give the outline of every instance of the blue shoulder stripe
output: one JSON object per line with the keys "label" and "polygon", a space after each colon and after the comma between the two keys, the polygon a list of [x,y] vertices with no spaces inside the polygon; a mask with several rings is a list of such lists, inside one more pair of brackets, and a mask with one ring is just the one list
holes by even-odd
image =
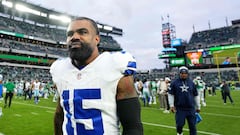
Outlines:
{"label": "blue shoulder stripe", "polygon": [[129,61],[127,66],[127,70],[125,70],[124,75],[134,75],[136,72],[136,62],[134,61]]}

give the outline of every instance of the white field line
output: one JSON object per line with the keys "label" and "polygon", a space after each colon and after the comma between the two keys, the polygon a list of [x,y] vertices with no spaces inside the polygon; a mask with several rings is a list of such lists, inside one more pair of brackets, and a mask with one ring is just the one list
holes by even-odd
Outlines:
{"label": "white field line", "polygon": [[23,116],[19,114],[14,114],[14,116],[21,117]]}
{"label": "white field line", "polygon": [[216,116],[225,117],[238,118],[240,118],[240,116],[232,115],[221,114],[211,113],[207,113],[203,112],[200,114],[209,115]]}
{"label": "white field line", "polygon": [[[143,124],[153,126],[161,127],[175,129],[177,128],[174,126],[170,126],[158,124],[153,123],[143,122]],[[200,131],[198,130],[197,132],[202,134],[215,135],[221,135],[217,133],[208,132],[204,131]],[[183,128],[184,131],[189,131],[189,129]]]}
{"label": "white field line", "polygon": [[[223,108],[228,109],[226,108],[231,109],[235,109],[239,110],[240,108],[239,106],[235,105],[230,105],[231,104],[229,103],[226,104],[230,104],[228,105],[207,105],[206,107],[220,108]],[[203,108],[204,108],[204,107],[203,106]]]}
{"label": "white field line", "polygon": [[33,112],[30,113],[34,115],[39,115],[39,113]]}
{"label": "white field line", "polygon": [[56,112],[52,111],[45,111],[48,113],[54,114]]}
{"label": "white field line", "polygon": [[[205,113],[201,112],[202,114],[207,115],[218,116],[225,117],[240,118],[240,116],[230,115],[221,114],[211,113]],[[16,104],[20,104],[30,106],[41,108],[50,109],[50,110],[54,110],[57,108],[51,107],[42,106],[29,104],[18,102],[13,102]],[[175,126],[170,126],[158,124],[153,123],[143,122],[143,124],[148,125],[162,127],[168,128],[175,129]],[[204,131],[196,131],[199,133],[213,135],[221,135],[217,133],[215,133]],[[146,108],[142,107],[142,109],[149,109],[154,110],[158,110],[160,109],[154,108]],[[53,113],[55,112],[50,111],[46,111],[46,112]],[[189,130],[184,128],[183,130],[187,131]]]}
{"label": "white field line", "polygon": [[[201,114],[214,116],[227,117],[236,118],[240,118],[240,116],[233,115],[229,115],[216,113],[212,113],[200,112]],[[13,103],[20,104],[30,106],[41,108],[50,109],[51,110],[55,110],[55,108],[53,107],[49,107],[36,105],[28,104],[19,102],[15,102]],[[160,109],[154,108],[146,108],[142,107],[142,109],[149,109],[154,110],[158,110]]]}
{"label": "white field line", "polygon": [[[225,117],[236,118],[240,118],[240,116],[238,115],[230,115],[215,113],[210,113],[204,112],[200,112],[200,114],[208,115],[215,116]],[[145,109],[154,110],[159,110],[161,112],[163,111],[156,108],[146,108],[142,107],[141,109]]]}
{"label": "white field line", "polygon": [[53,107],[49,107],[37,105],[28,104],[19,102],[13,101],[13,103],[18,104],[22,104],[23,105],[35,107],[48,109],[53,110],[57,109]]}

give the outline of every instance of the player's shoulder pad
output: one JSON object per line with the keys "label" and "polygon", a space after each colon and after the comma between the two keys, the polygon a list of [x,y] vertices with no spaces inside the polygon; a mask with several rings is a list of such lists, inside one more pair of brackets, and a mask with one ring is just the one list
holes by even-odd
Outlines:
{"label": "player's shoulder pad", "polygon": [[70,58],[60,58],[58,59],[54,62],[53,63],[50,68],[50,73],[53,75],[51,76],[56,76],[61,75],[63,71],[66,71],[72,67]]}
{"label": "player's shoulder pad", "polygon": [[124,75],[132,75],[136,73],[136,61],[134,57],[129,53],[125,51],[119,51],[117,52],[111,52],[112,56],[113,55],[112,59],[113,57],[113,61],[117,67],[118,68],[119,68]]}

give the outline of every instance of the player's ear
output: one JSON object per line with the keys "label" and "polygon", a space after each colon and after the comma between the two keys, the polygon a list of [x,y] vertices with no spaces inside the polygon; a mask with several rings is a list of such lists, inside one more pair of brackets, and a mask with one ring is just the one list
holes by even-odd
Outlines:
{"label": "player's ear", "polygon": [[100,41],[100,35],[96,35],[95,38],[96,45],[99,45]]}

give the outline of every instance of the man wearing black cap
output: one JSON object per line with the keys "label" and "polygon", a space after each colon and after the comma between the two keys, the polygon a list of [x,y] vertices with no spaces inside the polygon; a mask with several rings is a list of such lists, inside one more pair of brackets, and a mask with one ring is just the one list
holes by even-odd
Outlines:
{"label": "man wearing black cap", "polygon": [[196,123],[196,118],[195,113],[200,111],[198,99],[198,94],[197,90],[193,81],[188,78],[188,68],[184,66],[183,66],[179,68],[179,78],[175,80],[171,83],[170,88],[168,92],[169,98],[169,102],[171,111],[175,113],[176,127],[177,131],[177,135],[183,135],[182,130],[185,124],[185,119],[187,119],[190,135],[195,135],[197,134]]}

